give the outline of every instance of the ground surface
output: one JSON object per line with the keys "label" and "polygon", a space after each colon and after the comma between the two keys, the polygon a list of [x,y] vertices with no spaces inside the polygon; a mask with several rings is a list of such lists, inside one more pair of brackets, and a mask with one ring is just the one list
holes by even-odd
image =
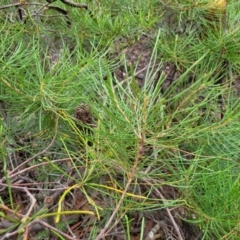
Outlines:
{"label": "ground surface", "polygon": [[79,6],[70,6],[57,1],[50,5],[19,5],[20,9],[6,7],[1,13],[1,97],[0,102],[1,124],[1,203],[0,239],[142,239],[146,240],[159,239],[185,240],[208,239],[239,239],[239,136],[239,48],[238,24],[233,9],[239,6],[233,5],[228,21],[224,11],[220,11],[220,15],[210,19],[206,7],[193,6],[188,2],[184,5],[167,4],[160,1],[135,2],[131,1],[105,1],[88,4],[88,10]]}

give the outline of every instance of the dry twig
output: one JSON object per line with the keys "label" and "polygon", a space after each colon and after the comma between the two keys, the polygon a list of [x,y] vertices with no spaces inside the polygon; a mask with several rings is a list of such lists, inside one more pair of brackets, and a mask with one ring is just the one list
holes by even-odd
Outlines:
{"label": "dry twig", "polygon": [[32,221],[32,225],[34,223],[38,223],[44,227],[45,228],[49,228],[47,229],[53,230],[58,233],[64,237],[66,237],[64,238],[70,240],[74,240],[78,239],[76,237],[72,237],[68,235],[56,228],[50,225],[42,220],[38,219],[36,219],[33,223]]}
{"label": "dry twig", "polygon": [[[178,238],[178,240],[184,240],[184,239],[181,234],[178,226],[174,219],[170,210],[168,207],[166,207],[165,210],[166,210],[169,217],[177,234]],[[159,190],[155,188],[154,190],[156,194],[160,197],[163,203],[167,206],[167,202],[166,201],[166,200],[162,194]],[[142,181],[146,182],[147,184],[151,185],[151,184],[147,179],[143,178],[142,177]]]}
{"label": "dry twig", "polygon": [[[19,175],[21,171],[17,172],[17,170],[18,170],[25,165],[34,159],[44,154],[49,150],[47,149],[50,149],[54,143],[57,136],[57,127],[58,121],[57,119],[56,126],[55,134],[52,140],[48,146],[43,150],[40,152],[29,158],[25,161],[19,165],[10,172],[9,171],[8,177],[9,179],[15,177],[13,176]],[[3,177],[0,181],[0,183],[2,183],[6,181],[6,177]],[[26,170],[25,168],[24,170]]]}
{"label": "dry twig", "polygon": [[22,221],[23,224],[27,219],[33,210],[34,207],[36,203],[36,200],[34,196],[30,193],[26,187],[23,188],[23,189],[26,193],[27,195],[30,199],[31,204],[27,212],[24,217],[23,217],[21,221]]}

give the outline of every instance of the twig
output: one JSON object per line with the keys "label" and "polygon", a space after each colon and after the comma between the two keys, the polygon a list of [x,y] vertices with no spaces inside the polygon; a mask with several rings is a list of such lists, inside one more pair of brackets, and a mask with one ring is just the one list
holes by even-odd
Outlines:
{"label": "twig", "polygon": [[[10,209],[10,208],[3,204],[0,204],[0,209],[3,209],[5,213],[10,213],[10,215],[14,215],[14,216],[19,218],[19,219],[23,217],[23,215],[19,213],[14,210]],[[2,221],[0,221],[1,223],[2,224]],[[2,227],[2,225],[0,226]]]}
{"label": "twig", "polygon": [[[35,158],[39,156],[44,154],[47,150],[48,149],[46,149],[41,152],[26,160],[26,161],[19,165],[10,172],[8,177],[9,179],[14,177],[29,170],[34,168],[38,166],[40,166],[43,164],[39,164],[29,167],[17,172],[17,173],[14,174],[14,172],[16,172],[16,170],[23,166]],[[56,135],[50,144],[47,148],[51,147],[55,140]],[[6,179],[6,177],[3,177],[0,182],[0,184],[4,182]],[[49,163],[45,163],[42,165],[44,165]]]}
{"label": "twig", "polygon": [[47,147],[48,148],[46,148],[40,152],[29,158],[25,161],[12,170],[9,174],[9,176],[10,176],[19,169],[25,165],[29,162],[38,157],[42,155],[54,144],[57,134],[57,133],[56,131],[55,135],[50,143]]}
{"label": "twig", "polygon": [[10,233],[6,233],[1,239],[0,237],[0,240],[11,239],[15,239],[14,236],[18,234],[18,230],[16,230]]}
{"label": "twig", "polygon": [[77,238],[77,237],[73,232],[71,228],[72,227],[70,227],[65,215],[64,214],[63,218],[69,232],[72,236],[73,238]]}
{"label": "twig", "polygon": [[29,231],[29,227],[27,226],[26,225],[24,233],[23,240],[28,240]]}
{"label": "twig", "polygon": [[[170,219],[173,225],[178,236],[178,240],[182,240],[184,239],[181,234],[179,228],[172,215],[171,212],[167,206],[166,208],[165,208]],[[159,190],[155,188],[154,190],[158,195],[161,199],[164,204],[167,205],[166,199],[164,197]],[[149,184],[151,183],[148,180],[144,179],[142,179],[143,181],[148,183]]]}
{"label": "twig", "polygon": [[[71,20],[68,15],[68,12],[66,10],[62,9],[59,7],[53,6],[49,6],[49,4],[44,5],[42,8],[41,8],[34,14],[32,15],[35,16],[43,16],[45,15],[41,15],[42,10],[44,10],[44,8],[51,10],[53,10],[58,12],[62,15],[59,16],[62,16],[66,18],[66,21],[68,25],[71,25]],[[54,17],[58,17],[58,15],[54,15]]]}
{"label": "twig", "polygon": [[[11,4],[2,6],[1,5],[0,10],[8,8],[15,7],[18,9],[19,15],[21,20],[23,20],[23,16],[22,12],[24,12],[25,17],[27,15],[25,10],[21,6],[39,5],[41,6],[40,9],[32,16],[39,16],[39,13],[43,11],[41,10],[47,9],[51,9],[61,13],[67,20],[67,24],[70,25],[71,23],[69,16],[68,18],[68,13],[67,11],[56,6],[50,6],[51,3],[57,1],[55,0],[50,0],[46,1],[48,2],[47,4],[35,3],[27,3],[29,2]],[[88,8],[87,4],[80,4],[71,2],[67,0],[59,0],[63,3],[67,5],[72,7],[83,8],[87,10],[88,10]],[[12,18],[12,15],[10,15],[10,22],[14,22]]]}
{"label": "twig", "polygon": [[31,213],[36,203],[36,199],[34,197],[28,190],[25,186],[23,189],[26,193],[30,199],[31,205],[28,210],[24,217],[23,217],[21,221],[22,221],[23,224],[27,219]]}
{"label": "twig", "polygon": [[[52,182],[47,182],[49,181],[43,182],[38,182],[40,183],[34,182],[33,179],[31,183],[29,180],[29,183],[17,183],[19,182],[11,184],[11,189],[12,187],[17,188],[26,187],[29,189],[27,190],[32,190],[37,191],[35,190],[44,191],[56,191],[56,188],[50,189],[43,189],[39,187],[38,186],[38,185],[49,184],[47,185],[56,184],[56,181]],[[6,187],[9,185],[2,183],[0,183],[0,186]],[[23,179],[28,179],[25,177],[19,176],[19,178],[25,180]],[[29,186],[36,186],[35,188],[27,187]],[[64,188],[60,188],[64,190],[66,189]]]}
{"label": "twig", "polygon": [[[69,6],[73,7],[82,8],[86,8],[84,9],[88,10],[88,8],[87,4],[77,3],[72,2],[68,0],[60,0],[61,2]],[[50,4],[56,1],[57,0],[45,0]]]}
{"label": "twig", "polygon": [[162,223],[163,222],[158,222],[150,231],[145,239],[146,240],[151,240],[155,239],[155,235],[160,228]]}
{"label": "twig", "polygon": [[0,10],[9,8],[13,7],[17,7],[21,6],[25,5],[23,6],[34,5],[39,5],[44,7],[45,6],[49,4],[34,3],[27,3],[27,2],[23,4],[21,3],[17,3],[1,6],[0,5]]}
{"label": "twig", "polygon": [[[17,172],[18,173],[12,174],[22,167],[32,160],[42,155],[47,152],[49,148],[51,148],[54,143],[57,136],[57,133],[58,119],[57,117],[56,124],[55,134],[52,140],[48,146],[43,150],[40,152],[29,158],[25,161],[12,170],[9,174],[8,178],[12,178],[12,177],[17,175],[20,174],[21,171]],[[6,179],[6,177],[3,177],[0,182],[1,183],[3,183]],[[26,170],[25,168],[24,170]]]}
{"label": "twig", "polygon": [[119,210],[120,206],[121,206],[127,191],[133,179],[132,176],[128,179],[128,181],[125,188],[117,205],[111,216],[108,221],[105,225],[103,229],[100,232],[96,239],[97,240],[101,240],[103,237],[108,228],[112,222],[115,216]]}
{"label": "twig", "polygon": [[68,235],[56,228],[50,225],[42,220],[38,219],[35,220],[31,223],[35,223],[34,222],[39,224],[47,228],[56,232],[60,234],[64,237],[65,237],[65,239],[71,240],[75,240],[78,238],[72,237]]}
{"label": "twig", "polygon": [[[10,176],[8,176],[8,179],[14,178],[15,177],[20,174],[21,174],[30,170],[38,167],[41,166],[49,164],[49,162],[44,162],[37,164],[33,166],[31,166],[22,170],[17,172],[18,173],[13,174]],[[65,158],[65,159],[52,160],[51,163],[55,163],[65,161],[69,161],[69,158]],[[7,184],[4,184],[3,181],[6,180],[6,176],[5,178],[4,176],[0,182],[0,186],[7,186]]]}
{"label": "twig", "polygon": [[[11,8],[12,7],[16,7],[24,5],[24,6],[29,5],[38,5],[45,6],[51,4],[51,3],[57,1],[55,0],[52,1],[51,0],[47,1],[48,3],[49,4],[33,3],[27,3],[29,2],[21,3],[22,2],[10,4],[2,6],[0,6],[0,10],[3,9]],[[71,2],[67,0],[59,0],[63,3],[69,6],[74,7],[81,8],[85,8],[87,11],[88,7],[87,4],[82,4]]]}
{"label": "twig", "polygon": [[77,3],[71,2],[68,0],[60,0],[61,2],[69,6],[73,7],[82,8],[86,8],[84,9],[88,10],[88,8],[87,4],[83,4],[79,3],[81,4]]}
{"label": "twig", "polygon": [[[25,223],[29,216],[33,210],[34,207],[36,203],[36,199],[34,197],[28,190],[26,187],[22,187],[24,188],[20,188],[20,190],[25,191],[28,196],[30,199],[31,204],[27,212],[22,218],[21,221],[23,223],[19,225],[17,230],[14,231],[10,233],[6,233],[0,240],[9,239],[9,238],[14,236],[18,234],[21,231],[19,231],[22,227],[26,227],[25,230],[26,231],[28,231],[28,226],[24,226]],[[11,224],[14,225],[14,223]]]}
{"label": "twig", "polygon": [[[24,187],[19,189],[25,191],[28,196],[30,199],[31,205],[28,210],[26,214],[25,214],[21,220],[22,224],[21,223],[17,230],[14,231],[10,233],[6,233],[1,239],[1,240],[8,239],[11,237],[12,237],[18,234],[19,233],[19,229],[23,227],[23,225],[26,221],[31,213],[36,203],[36,199],[34,197],[28,190],[26,187]],[[28,231],[28,226],[26,226],[26,231]]]}
{"label": "twig", "polygon": [[19,3],[14,3],[16,4],[12,4],[1,6],[0,7],[0,11],[2,9],[6,9],[7,8],[20,6],[23,4]]}
{"label": "twig", "polygon": [[[77,238],[73,237],[75,236],[71,237],[57,230],[53,226],[38,219],[32,221],[26,225],[24,225],[26,221],[31,213],[36,203],[36,199],[34,197],[28,190],[30,190],[25,187],[13,186],[10,187],[14,189],[18,189],[21,191],[25,191],[29,197],[31,202],[31,205],[28,211],[25,215],[18,214],[18,213],[10,209],[6,206],[0,204],[0,208],[5,210],[7,212],[14,213],[17,217],[22,219],[21,220],[22,224],[18,227],[18,229],[12,232],[8,233],[5,234],[0,240],[11,239],[16,235],[18,234],[21,227],[24,227],[26,232],[27,231],[30,233],[42,230],[42,226],[49,228],[57,232],[62,235],[67,239],[72,240]],[[54,204],[56,200],[59,196],[65,189],[71,185],[73,185],[78,175],[78,173],[74,174],[73,179],[70,179],[67,184],[65,184],[63,188],[56,188],[54,189],[54,193],[49,196],[45,198],[44,205],[41,209],[37,209],[39,212],[43,209],[49,210]],[[13,228],[14,224],[17,226],[15,223],[9,222],[3,219],[1,222],[0,226],[5,229],[10,227]],[[33,224],[34,222],[38,223],[34,225]],[[59,186],[61,187],[60,183]]]}

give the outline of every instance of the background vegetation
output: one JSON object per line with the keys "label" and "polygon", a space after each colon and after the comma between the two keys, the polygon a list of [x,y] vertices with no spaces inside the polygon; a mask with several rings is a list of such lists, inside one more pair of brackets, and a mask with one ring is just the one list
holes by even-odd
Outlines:
{"label": "background vegetation", "polygon": [[[206,1],[161,1],[157,0],[137,1],[122,0],[118,1],[86,1],[88,9],[70,6],[61,1],[56,1],[48,5],[44,0],[32,5],[27,3],[15,6],[11,1],[7,1],[11,7],[0,7],[0,68],[0,120],[1,192],[0,203],[1,225],[0,229],[1,239],[196,239],[240,239],[240,181],[239,176],[240,136],[239,71],[240,63],[239,52],[240,46],[239,3],[230,0],[225,10],[212,11]],[[140,57],[151,49],[150,57],[146,59],[144,82],[140,88],[137,67]],[[127,56],[133,54],[135,45],[137,54],[136,62],[130,64]],[[119,80],[115,75],[119,69],[124,72],[124,79]]]}

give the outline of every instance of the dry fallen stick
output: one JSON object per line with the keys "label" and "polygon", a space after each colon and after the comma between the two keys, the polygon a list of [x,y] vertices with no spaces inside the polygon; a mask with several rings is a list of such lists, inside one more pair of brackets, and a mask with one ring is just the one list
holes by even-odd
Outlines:
{"label": "dry fallen stick", "polygon": [[157,223],[151,230],[148,234],[146,238],[144,239],[147,240],[152,240],[156,239],[156,234],[160,228],[162,223],[161,221]]}
{"label": "dry fallen stick", "polygon": [[26,187],[23,188],[23,189],[26,193],[27,195],[30,199],[31,205],[28,210],[24,217],[22,218],[21,222],[24,223],[25,223],[29,216],[33,210],[36,203],[36,198],[30,193]]}
{"label": "dry fallen stick", "polygon": [[[41,162],[41,163],[34,165],[17,172],[18,173],[13,174],[9,176],[8,175],[8,179],[11,179],[19,175],[25,173],[23,172],[28,172],[30,170],[44,165],[48,165],[50,163],[48,162]],[[66,158],[62,159],[52,160],[51,163],[56,163],[65,161],[69,161],[71,159],[69,158]],[[0,181],[0,186],[3,186],[5,189],[8,185],[3,183],[6,181],[6,177],[3,177]],[[3,189],[0,189],[0,193],[2,190]],[[37,189],[32,189],[35,190]],[[30,189],[29,187],[28,189]]]}
{"label": "dry fallen stick", "polygon": [[[32,194],[30,193],[26,187],[21,187],[23,188],[17,188],[19,189],[26,192],[27,196],[30,198],[30,202],[31,204],[27,212],[23,217],[21,220],[22,224],[19,225],[17,229],[17,230],[14,231],[9,233],[6,233],[0,240],[8,239],[12,239],[10,238],[16,235],[20,233],[18,232],[21,232],[22,228],[25,228],[27,232],[28,231],[28,227],[26,226],[24,226],[26,221],[27,221],[36,204],[36,200]],[[14,224],[13,222],[12,224]]]}
{"label": "dry fallen stick", "polygon": [[[44,5],[39,3],[33,3],[23,2],[25,3],[18,2],[20,3],[16,3],[0,6],[0,10],[3,9],[7,9],[7,8],[23,6],[32,5],[42,5],[40,6]],[[59,0],[63,3],[69,6],[74,7],[81,8],[85,8],[87,11],[88,7],[87,4],[82,4],[71,2],[67,0]],[[44,4],[45,5],[43,6],[48,5],[56,1],[57,0],[45,0],[49,3],[48,4]]]}
{"label": "dry fallen stick", "polygon": [[[178,226],[174,219],[170,210],[168,207],[165,208],[170,219],[177,234],[178,238],[178,240],[184,240],[184,239],[181,234]],[[167,206],[167,203],[166,200],[159,190],[155,188],[154,190],[156,194],[160,197],[163,203]],[[147,184],[151,185],[151,184],[147,179],[143,178],[142,177],[142,181],[146,182]]]}
{"label": "dry fallen stick", "polygon": [[[31,161],[36,158],[42,155],[47,152],[49,148],[51,148],[54,143],[57,136],[57,132],[58,118],[56,122],[55,134],[52,140],[48,146],[43,150],[40,152],[29,158],[25,161],[19,165],[10,172],[8,173],[8,177],[9,179],[14,177],[15,176],[19,174],[18,170]],[[6,181],[6,177],[3,177],[0,181],[0,183],[4,183]]]}
{"label": "dry fallen stick", "polygon": [[[61,2],[69,6],[74,7],[81,8],[85,8],[87,11],[88,7],[87,4],[77,3],[72,2],[68,0],[60,0]],[[55,1],[57,0],[52,0]]]}
{"label": "dry fallen stick", "polygon": [[[47,0],[48,3],[44,4],[38,3],[34,3],[26,2],[22,3],[22,2],[10,4],[2,6],[0,6],[0,10],[15,7],[17,10],[20,21],[25,20],[23,16],[27,16],[28,15],[26,9],[25,11],[24,7],[33,5],[38,6],[40,6],[40,9],[31,14],[31,16],[40,16],[43,11],[48,10],[48,9],[53,10],[58,12],[67,19],[67,24],[69,25],[71,24],[69,16],[67,11],[59,7],[55,6],[51,6],[49,5],[57,0]],[[79,8],[83,8],[87,10],[88,10],[88,8],[87,4],[80,4],[71,2],[67,0],[59,0],[63,3],[69,6]],[[9,21],[13,23],[14,23],[13,17],[13,13],[10,13],[10,17]]]}
{"label": "dry fallen stick", "polygon": [[[37,226],[38,229],[39,230],[46,229],[46,228],[54,231],[58,233],[64,237],[65,239],[70,240],[77,240],[77,238],[73,237],[68,235],[56,228],[50,225],[42,220],[38,219],[37,219],[33,221],[26,226],[27,228],[29,227],[35,223],[37,225],[37,224],[42,226],[42,228],[41,228]],[[10,233],[6,233],[1,239],[0,237],[0,240],[11,239],[16,239],[13,237],[19,234],[19,230],[18,229]],[[33,231],[33,228],[32,229]]]}
{"label": "dry fallen stick", "polygon": [[[21,191],[25,191],[27,195],[30,199],[31,204],[26,214],[25,215],[19,214],[6,206],[0,204],[0,209],[4,209],[5,211],[10,213],[14,213],[22,224],[18,225],[18,229],[11,232],[6,233],[0,240],[10,239],[19,234],[19,233],[23,228],[26,236],[26,232],[35,233],[40,231],[47,227],[48,229],[56,231],[67,239],[77,239],[73,237],[75,236],[70,236],[62,232],[57,230],[52,223],[54,219],[54,216],[51,216],[46,219],[46,221],[37,219],[31,221],[30,215],[35,209],[35,212],[41,212],[42,210],[49,211],[54,205],[59,197],[67,188],[75,183],[76,179],[79,175],[79,173],[75,173],[69,181],[65,185],[60,184],[57,186],[55,186],[54,192],[45,198],[44,205],[41,209],[36,204],[36,200],[32,194],[30,193],[28,188],[24,187],[17,186],[11,185],[11,189],[16,189]],[[13,228],[16,223],[7,221],[3,218],[0,222],[0,226],[2,229]],[[27,220],[30,220],[28,224]]]}
{"label": "dry fallen stick", "polygon": [[58,229],[48,224],[42,220],[38,219],[37,218],[34,222],[39,224],[43,226],[45,228],[49,228],[47,229],[53,230],[58,233],[64,237],[66,238],[64,239],[73,240],[77,240],[77,238],[75,237],[70,236],[66,234]]}

